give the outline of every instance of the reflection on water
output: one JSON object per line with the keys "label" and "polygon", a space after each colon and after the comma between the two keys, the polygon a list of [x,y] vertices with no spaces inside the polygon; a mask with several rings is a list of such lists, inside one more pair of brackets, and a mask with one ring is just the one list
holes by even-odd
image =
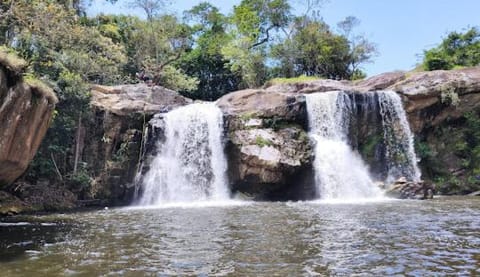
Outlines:
{"label": "reflection on water", "polygon": [[13,223],[0,223],[0,269],[3,276],[72,275],[96,276],[105,274],[134,276],[151,274],[160,276],[179,275],[291,276],[308,275],[341,275],[364,274],[368,276],[401,275],[425,276],[438,275],[480,275],[480,198],[449,198],[430,201],[383,201],[368,203],[342,203],[338,204],[309,202],[287,203],[252,203],[245,205],[165,207],[161,209],[126,209],[101,211],[78,214],[41,216],[26,219],[22,222]]}

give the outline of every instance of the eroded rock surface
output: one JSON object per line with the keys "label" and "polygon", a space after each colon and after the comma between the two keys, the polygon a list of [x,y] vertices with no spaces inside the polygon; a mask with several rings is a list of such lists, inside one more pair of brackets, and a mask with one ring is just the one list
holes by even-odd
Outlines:
{"label": "eroded rock surface", "polygon": [[228,140],[227,151],[227,156],[229,164],[229,176],[232,189],[250,195],[256,199],[287,198],[293,197],[288,190],[293,187],[304,185],[300,178],[294,179],[303,173],[306,169],[311,167],[312,157],[311,145],[306,132],[307,119],[305,97],[301,94],[282,91],[256,90],[245,90],[229,94],[221,98],[218,103],[225,114]]}
{"label": "eroded rock surface", "polygon": [[184,97],[178,93],[159,86],[152,86],[142,83],[133,85],[125,85],[109,87],[96,85],[92,87],[92,98],[91,102],[93,121],[85,126],[86,135],[83,139],[82,159],[94,168],[95,177],[87,198],[96,199],[106,199],[109,205],[122,205],[129,204],[134,194],[134,179],[143,161],[145,149],[148,145],[150,151],[154,151],[152,144],[146,140],[147,133],[151,133],[152,129],[147,127],[154,114],[167,112],[173,109],[193,102],[192,100]]}
{"label": "eroded rock surface", "polygon": [[3,64],[0,64],[0,177],[0,187],[10,184],[14,181],[27,169],[28,165],[33,158],[50,124],[57,99],[52,90],[38,81],[24,80],[21,76],[21,72],[12,71],[7,59],[3,59]]}
{"label": "eroded rock surface", "polygon": [[419,200],[432,199],[434,194],[434,188],[432,184],[428,184],[423,181],[414,182],[408,181],[404,178],[400,178],[386,190],[385,194],[389,197],[401,199],[417,199]]}

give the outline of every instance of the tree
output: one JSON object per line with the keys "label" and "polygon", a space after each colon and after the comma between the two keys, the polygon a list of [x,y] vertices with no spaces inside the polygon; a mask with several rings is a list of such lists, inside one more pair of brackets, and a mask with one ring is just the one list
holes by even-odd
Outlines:
{"label": "tree", "polygon": [[273,40],[274,34],[288,25],[291,19],[291,8],[287,0],[242,0],[239,5],[234,7],[234,11],[230,21],[234,24],[229,33],[230,38],[228,43],[222,48],[222,54],[229,63],[230,70],[242,77],[241,87],[256,87],[260,86],[265,82],[268,72],[266,64],[266,59],[268,48],[268,44]]}
{"label": "tree", "polygon": [[457,67],[468,66],[476,66],[480,64],[480,32],[478,28],[472,27],[464,33],[454,32],[449,33],[447,37],[443,39],[442,43],[438,46],[429,50],[424,51],[423,66],[425,70],[438,70],[442,69],[447,70]]}
{"label": "tree", "polygon": [[186,74],[194,77],[199,80],[198,88],[188,94],[189,97],[206,100],[215,100],[226,93],[232,91],[237,90],[241,79],[239,75],[232,72],[228,66],[228,62],[221,53],[222,45],[228,44],[229,38],[226,32],[228,21],[226,17],[215,7],[207,2],[203,2],[184,13],[185,21],[192,23],[192,28],[196,43],[194,48],[183,56],[179,63],[179,67],[183,68]]}
{"label": "tree", "polygon": [[299,75],[318,76],[335,79],[346,79],[350,77],[349,65],[350,61],[350,50],[348,40],[343,36],[334,34],[326,23],[320,21],[310,20],[300,17],[295,20],[294,31],[290,38],[274,46],[271,53],[273,58],[280,62],[280,69],[277,70],[285,75],[282,77],[294,77]]}
{"label": "tree", "polygon": [[233,20],[240,34],[249,38],[252,44],[248,48],[253,48],[263,44],[269,42],[271,38],[271,32],[278,30],[283,27],[287,26],[291,18],[291,8],[287,0],[243,0],[239,5],[234,7]]}
{"label": "tree", "polygon": [[360,77],[364,77],[365,75],[360,69],[360,65],[367,63],[372,62],[373,57],[377,54],[377,48],[375,44],[371,42],[363,35],[354,34],[353,32],[354,28],[360,24],[360,20],[353,16],[348,16],[342,21],[338,23],[338,27],[343,31],[343,36],[347,38],[350,46],[350,57],[349,68],[350,74],[352,79],[356,79]]}
{"label": "tree", "polygon": [[166,0],[132,0],[128,2],[128,6],[132,8],[137,8],[141,9],[145,12],[148,21],[152,21],[155,16],[159,15],[160,11],[166,6],[167,2]]}

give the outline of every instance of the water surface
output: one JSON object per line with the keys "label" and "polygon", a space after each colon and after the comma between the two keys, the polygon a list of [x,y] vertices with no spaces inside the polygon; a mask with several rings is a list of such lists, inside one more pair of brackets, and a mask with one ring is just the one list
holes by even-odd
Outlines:
{"label": "water surface", "polygon": [[137,276],[202,275],[252,276],[351,275],[377,276],[392,275],[426,276],[439,275],[480,275],[480,198],[442,198],[429,201],[383,201],[352,204],[344,203],[298,202],[294,203],[265,203],[179,206],[151,209],[121,209],[72,214],[40,216],[17,219],[23,221],[14,223],[0,223],[0,268],[2,276],[50,276],[61,275],[84,276],[112,275]]}

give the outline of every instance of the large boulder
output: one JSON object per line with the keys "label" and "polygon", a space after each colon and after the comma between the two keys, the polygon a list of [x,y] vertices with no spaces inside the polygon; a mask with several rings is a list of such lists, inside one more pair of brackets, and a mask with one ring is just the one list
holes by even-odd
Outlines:
{"label": "large boulder", "polygon": [[10,184],[14,181],[27,169],[28,165],[33,158],[50,124],[57,99],[53,91],[38,80],[28,79],[22,77],[23,64],[16,57],[10,56],[4,52],[0,52],[0,162],[0,187]]}
{"label": "large boulder", "polygon": [[311,145],[306,132],[307,119],[305,99],[303,95],[285,90],[260,89],[256,90],[245,90],[231,93],[223,97],[217,102],[225,115],[228,140],[227,149],[227,156],[229,164],[229,174],[232,190],[237,191],[250,195],[256,199],[289,199],[299,197],[293,193],[292,187],[304,185],[300,177],[309,168],[311,169],[312,156]]}
{"label": "large boulder", "polygon": [[91,91],[92,98],[91,103],[95,109],[109,111],[107,112],[121,116],[127,116],[131,114],[143,114],[152,115],[161,112],[166,112],[176,107],[182,106],[192,102],[192,100],[184,97],[178,93],[160,86],[154,86],[143,83],[138,84],[113,86],[107,86],[93,85]]}

